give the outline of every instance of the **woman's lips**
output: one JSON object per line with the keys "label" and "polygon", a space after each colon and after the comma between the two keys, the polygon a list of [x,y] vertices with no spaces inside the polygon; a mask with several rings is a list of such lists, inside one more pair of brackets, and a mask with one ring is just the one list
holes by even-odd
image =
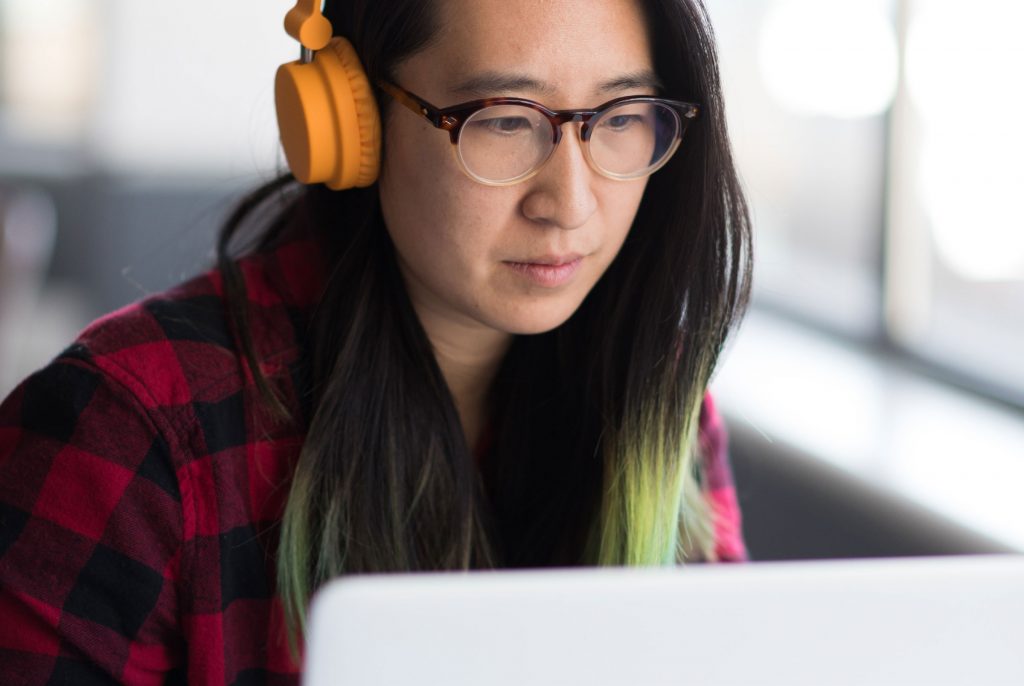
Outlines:
{"label": "woman's lips", "polygon": [[560,286],[568,282],[578,270],[583,258],[578,255],[565,258],[547,258],[534,262],[505,262],[513,271],[523,276],[539,286],[551,288]]}

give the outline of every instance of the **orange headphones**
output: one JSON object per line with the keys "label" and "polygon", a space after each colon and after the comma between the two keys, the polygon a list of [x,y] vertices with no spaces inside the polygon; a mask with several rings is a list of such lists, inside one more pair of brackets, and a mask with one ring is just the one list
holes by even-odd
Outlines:
{"label": "orange headphones", "polygon": [[275,98],[280,137],[288,164],[296,179],[305,184],[322,183],[335,190],[372,185],[377,178],[380,161],[380,118],[372,89],[351,43],[346,38],[332,37],[332,24],[322,15],[321,0],[298,0],[285,17],[285,31],[302,44],[302,58],[279,67],[275,81]]}

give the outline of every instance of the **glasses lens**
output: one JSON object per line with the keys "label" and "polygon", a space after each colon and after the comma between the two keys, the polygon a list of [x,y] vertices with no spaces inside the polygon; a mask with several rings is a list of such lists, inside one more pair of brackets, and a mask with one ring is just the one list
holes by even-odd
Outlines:
{"label": "glasses lens", "polygon": [[518,105],[498,105],[479,110],[467,119],[461,130],[458,147],[463,164],[471,174],[486,182],[504,183],[516,180],[532,171],[546,160],[552,149],[552,133],[550,123],[544,115],[534,109]]}
{"label": "glasses lens", "polygon": [[680,119],[675,110],[666,105],[652,102],[626,102],[609,109],[591,123],[590,153],[594,163],[610,176],[621,178],[632,178],[647,174],[665,163],[677,147],[682,131]]}

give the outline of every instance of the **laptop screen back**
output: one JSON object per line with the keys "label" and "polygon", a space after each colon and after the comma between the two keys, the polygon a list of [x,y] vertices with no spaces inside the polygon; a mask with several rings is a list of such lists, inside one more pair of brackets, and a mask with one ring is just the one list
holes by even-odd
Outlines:
{"label": "laptop screen back", "polygon": [[305,686],[398,684],[501,685],[585,684],[589,686],[681,684],[971,684],[1024,684],[1024,556],[975,557],[704,565],[673,569],[592,569],[483,572],[351,577],[330,583],[315,599],[311,613]]}

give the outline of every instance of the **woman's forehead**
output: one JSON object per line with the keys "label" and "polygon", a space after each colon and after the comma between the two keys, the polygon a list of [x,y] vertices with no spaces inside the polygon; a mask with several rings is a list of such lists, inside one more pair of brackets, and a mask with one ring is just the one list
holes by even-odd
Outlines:
{"label": "woman's forehead", "polygon": [[624,87],[656,88],[646,23],[639,0],[439,0],[440,33],[429,48],[421,54],[420,78],[427,78],[451,96],[484,97],[506,93],[531,93],[536,96],[595,95]]}
{"label": "woman's forehead", "polygon": [[[464,78],[451,78],[448,87],[448,94],[463,97],[482,98],[493,97],[512,92],[529,92],[548,97],[558,96],[559,90],[557,84],[537,78],[526,72],[513,69],[506,71],[481,70],[470,73]],[[663,82],[651,68],[642,68],[634,71],[617,73],[608,72],[605,76],[594,83],[594,94],[615,95],[625,91],[645,90],[656,91],[664,90]]]}

